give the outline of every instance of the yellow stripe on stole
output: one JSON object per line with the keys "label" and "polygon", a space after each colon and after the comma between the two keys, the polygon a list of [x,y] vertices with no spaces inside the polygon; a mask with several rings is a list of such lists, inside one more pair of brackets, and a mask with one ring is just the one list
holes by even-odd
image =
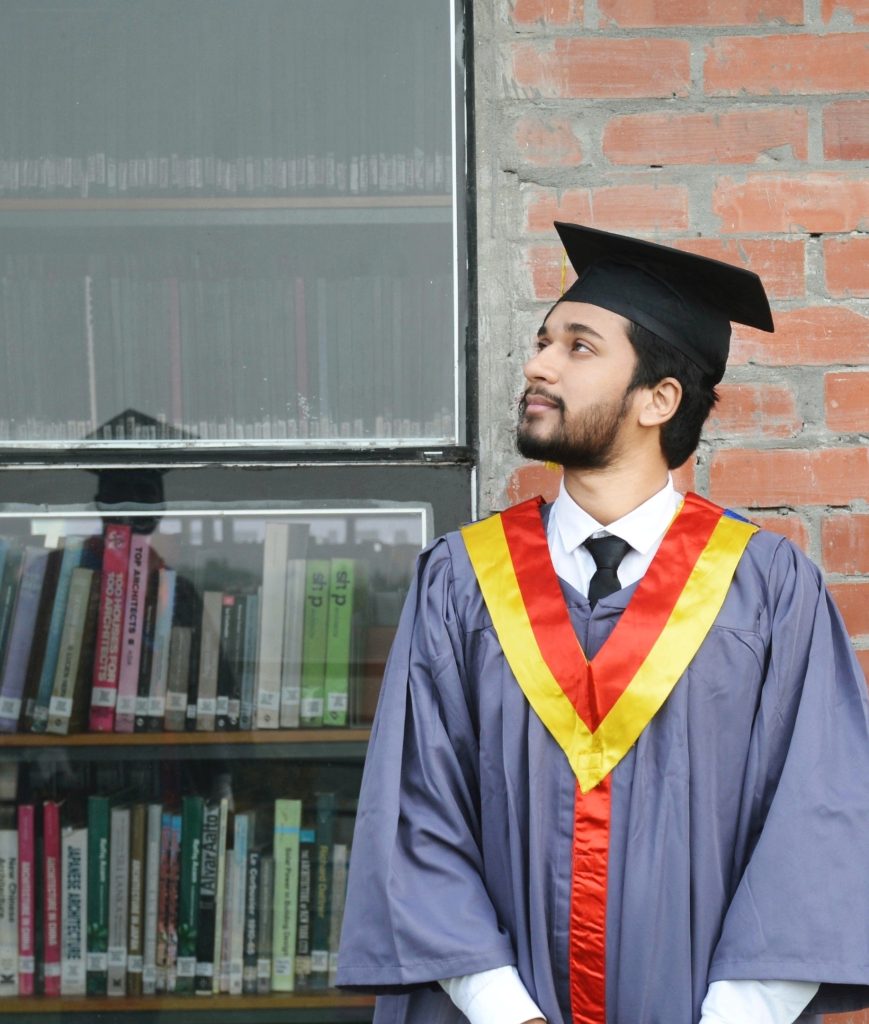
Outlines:
{"label": "yellow stripe on stole", "polygon": [[[540,651],[516,577],[500,517],[496,515],[462,529],[463,539],[507,662],[531,706],[566,755],[582,791],[587,792],[605,778],[630,749],[666,699],[703,642],[723,604],[739,560],[756,526],[723,515],[694,567],[666,625],[638,671],[595,732],[589,731],[549,668]],[[576,657],[586,658],[577,638]]]}

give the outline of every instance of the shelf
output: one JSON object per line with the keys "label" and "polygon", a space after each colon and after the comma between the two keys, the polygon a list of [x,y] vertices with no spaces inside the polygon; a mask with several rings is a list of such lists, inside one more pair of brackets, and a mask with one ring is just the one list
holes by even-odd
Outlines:
{"label": "shelf", "polygon": [[452,195],[392,195],[388,196],[254,197],[228,198],[176,197],[154,198],[52,198],[26,199],[0,198],[0,226],[24,228],[163,226],[275,226],[381,224],[452,224]]}

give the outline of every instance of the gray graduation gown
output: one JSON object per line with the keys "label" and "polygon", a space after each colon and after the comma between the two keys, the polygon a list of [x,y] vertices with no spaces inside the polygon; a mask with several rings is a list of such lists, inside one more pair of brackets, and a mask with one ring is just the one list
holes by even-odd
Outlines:
{"label": "gray graduation gown", "polygon": [[[716,623],[666,702],[613,773],[607,899],[607,1024],[697,1024],[708,984],[715,979],[799,980],[823,983],[803,1018],[869,1005],[869,708],[866,687],[841,620],[814,565],[786,540],[762,530],[750,540]],[[338,970],[338,984],[378,992],[377,1024],[456,1024],[464,1019],[434,981],[513,963],[550,1024],[569,1024],[568,943],[575,781],[565,757],[527,703],[502,654],[460,536],[451,533],[421,555],[386,672],[361,788]],[[586,599],[562,582],[573,626],[590,659],[612,631],[636,587],[627,587],[590,609]]]}

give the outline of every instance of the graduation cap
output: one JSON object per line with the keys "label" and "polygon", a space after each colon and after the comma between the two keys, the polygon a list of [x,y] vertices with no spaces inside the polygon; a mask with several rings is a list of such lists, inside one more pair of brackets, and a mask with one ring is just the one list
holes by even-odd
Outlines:
{"label": "graduation cap", "polygon": [[774,327],[768,301],[760,278],[752,272],[730,264],[663,245],[574,224],[554,222],[578,279],[558,300],[584,302],[613,311],[645,327],[686,355],[717,383],[723,376],[729,348],[732,321],[772,332]]}

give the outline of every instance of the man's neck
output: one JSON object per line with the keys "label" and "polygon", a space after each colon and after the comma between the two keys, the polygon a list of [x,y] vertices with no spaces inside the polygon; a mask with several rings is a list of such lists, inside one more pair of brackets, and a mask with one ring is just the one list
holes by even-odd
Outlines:
{"label": "man's neck", "polygon": [[662,464],[653,463],[644,465],[621,465],[593,471],[565,469],[564,478],[565,489],[575,503],[604,527],[627,514],[660,491],[667,483],[667,467]]}

